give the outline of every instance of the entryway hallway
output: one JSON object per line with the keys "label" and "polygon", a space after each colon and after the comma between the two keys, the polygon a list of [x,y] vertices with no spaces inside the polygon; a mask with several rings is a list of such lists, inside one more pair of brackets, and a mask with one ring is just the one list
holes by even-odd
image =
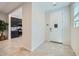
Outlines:
{"label": "entryway hallway", "polygon": [[[18,3],[12,2],[12,3],[10,2],[6,3],[8,2],[2,3],[1,1],[0,6],[0,10],[4,12],[4,13],[1,12],[0,18],[7,23],[8,23],[8,28],[5,33],[5,30],[4,32],[4,36],[8,37],[7,38],[7,40],[0,41],[0,55],[3,56],[72,56],[79,55],[79,27],[78,29],[79,25],[79,3],[73,2],[75,3],[69,2],[56,2],[56,5],[53,4],[53,1],[52,3],[50,2],[28,2],[22,3],[16,2]],[[7,18],[4,17],[6,16]],[[54,43],[57,42],[59,43]],[[62,44],[57,44],[60,43]],[[50,42],[51,41],[53,42]]]}

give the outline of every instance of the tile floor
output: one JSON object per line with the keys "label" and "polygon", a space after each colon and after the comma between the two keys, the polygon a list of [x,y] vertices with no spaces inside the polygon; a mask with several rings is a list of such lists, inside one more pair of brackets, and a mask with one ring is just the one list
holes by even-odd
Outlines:
{"label": "tile floor", "polygon": [[69,46],[68,46],[61,44],[48,42],[46,42],[42,45],[39,45],[41,46],[37,48],[39,49],[37,49],[29,55],[33,56],[75,56],[75,55],[71,47]]}
{"label": "tile floor", "polygon": [[[48,42],[46,42],[39,46],[36,50],[32,52],[28,51],[24,48],[21,46],[23,45],[19,43],[21,43],[21,41],[16,41],[15,43],[15,40],[10,40],[12,41],[6,40],[4,41],[0,41],[0,56],[75,56],[74,52],[73,51],[70,46],[68,46],[60,44]],[[18,45],[20,44],[20,46]],[[18,44],[17,45],[17,43],[18,43]],[[16,45],[16,46],[15,47],[15,45]]]}

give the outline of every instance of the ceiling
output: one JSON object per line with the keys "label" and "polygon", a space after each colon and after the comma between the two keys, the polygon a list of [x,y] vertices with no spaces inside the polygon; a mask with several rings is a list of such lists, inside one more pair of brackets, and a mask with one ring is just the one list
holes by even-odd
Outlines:
{"label": "ceiling", "polygon": [[[56,6],[53,5],[53,2],[33,2],[32,4],[37,7],[41,9],[42,11],[46,12],[59,8],[66,6],[70,4],[70,2],[56,2]],[[4,13],[8,13],[12,11],[24,3],[22,2],[0,2],[0,12]]]}
{"label": "ceiling", "polygon": [[47,12],[54,10],[58,8],[63,8],[61,7],[67,6],[71,4],[71,2],[56,2],[56,6],[54,6],[53,2],[42,2],[38,3],[40,2],[36,3],[35,2],[33,3],[35,7],[36,6],[38,7],[36,8],[41,8],[42,11]]}
{"label": "ceiling", "polygon": [[0,2],[0,12],[3,13],[8,13],[15,9],[21,5],[22,5],[23,2]]}

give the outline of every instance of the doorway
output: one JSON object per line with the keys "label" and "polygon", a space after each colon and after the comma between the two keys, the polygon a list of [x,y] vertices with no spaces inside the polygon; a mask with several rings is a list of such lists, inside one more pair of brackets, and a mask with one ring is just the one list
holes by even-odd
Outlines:
{"label": "doorway", "polygon": [[[70,45],[70,32],[71,32],[71,29],[70,28],[71,28],[71,23],[70,23],[70,10],[68,6],[53,11],[48,13],[48,12],[46,17],[46,24],[47,26],[46,26],[46,32],[47,34],[46,34],[46,38],[48,41],[54,41],[54,42],[63,43],[63,44]],[[47,25],[48,24],[48,25]]]}
{"label": "doorway", "polygon": [[55,41],[53,42],[63,43],[63,25],[62,12],[61,10],[56,10],[58,11],[55,11],[51,13],[50,14],[49,19],[50,17],[49,26],[50,28],[49,31],[50,29],[49,34],[49,41]]}

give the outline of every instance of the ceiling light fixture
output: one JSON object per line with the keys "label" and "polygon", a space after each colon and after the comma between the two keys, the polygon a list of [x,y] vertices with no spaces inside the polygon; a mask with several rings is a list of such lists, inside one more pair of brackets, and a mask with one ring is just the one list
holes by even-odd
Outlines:
{"label": "ceiling light fixture", "polygon": [[56,2],[53,2],[53,5],[56,6]]}

